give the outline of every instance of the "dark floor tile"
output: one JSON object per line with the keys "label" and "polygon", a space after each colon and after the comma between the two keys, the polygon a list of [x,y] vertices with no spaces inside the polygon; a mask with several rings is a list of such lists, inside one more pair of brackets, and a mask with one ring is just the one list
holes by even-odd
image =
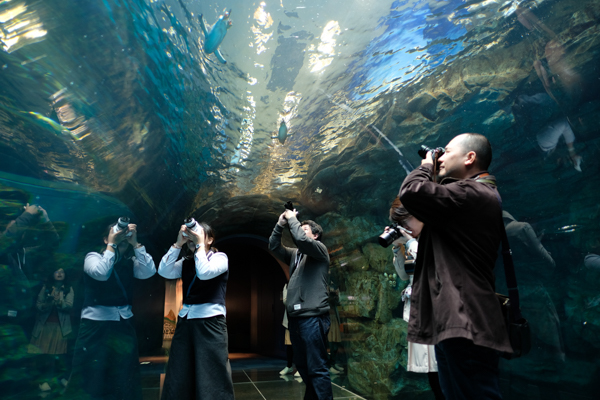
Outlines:
{"label": "dark floor tile", "polygon": [[[252,381],[256,382],[267,381],[277,381],[281,380],[281,376],[279,373],[280,370],[268,369],[253,369],[249,370],[244,370],[248,375]],[[294,376],[292,375],[286,375],[289,376]]]}
{"label": "dark floor tile", "polygon": [[250,379],[249,379],[247,374],[242,370],[243,371],[232,371],[232,379],[234,384],[237,383],[246,383],[250,382]]}
{"label": "dark floor tile", "polygon": [[[280,381],[256,382],[256,386],[265,399],[270,400],[303,400],[305,389],[305,385],[296,381],[297,380],[287,381],[282,380]],[[238,400],[244,400],[243,398]]]}
{"label": "dark floor tile", "polygon": [[234,392],[236,400],[264,400],[264,398],[254,385],[250,382],[246,383],[238,383],[234,384]]}
{"label": "dark floor tile", "polygon": [[145,388],[142,390],[143,400],[159,400],[160,398],[160,388]]}

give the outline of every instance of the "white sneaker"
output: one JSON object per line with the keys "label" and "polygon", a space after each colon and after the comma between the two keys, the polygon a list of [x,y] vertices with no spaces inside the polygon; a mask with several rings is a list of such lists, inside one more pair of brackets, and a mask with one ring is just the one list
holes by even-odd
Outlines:
{"label": "white sneaker", "polygon": [[291,374],[293,372],[293,368],[291,367],[287,367],[287,366],[279,372],[280,375],[284,375]]}
{"label": "white sneaker", "polygon": [[60,381],[61,384],[65,387],[67,387],[68,383],[68,380],[64,378],[63,377]]}
{"label": "white sneaker", "polygon": [[336,369],[333,367],[332,366],[329,370],[330,373],[336,375],[340,374],[341,372]]}
{"label": "white sneaker", "polygon": [[296,377],[301,377],[300,373],[299,372],[298,370],[294,375]]}
{"label": "white sneaker", "polygon": [[43,383],[39,385],[39,389],[44,392],[50,391],[51,389],[50,385],[46,382]]}
{"label": "white sneaker", "polygon": [[582,172],[581,165],[582,161],[582,157],[580,156],[575,156],[571,158],[573,159],[572,160],[575,171]]}

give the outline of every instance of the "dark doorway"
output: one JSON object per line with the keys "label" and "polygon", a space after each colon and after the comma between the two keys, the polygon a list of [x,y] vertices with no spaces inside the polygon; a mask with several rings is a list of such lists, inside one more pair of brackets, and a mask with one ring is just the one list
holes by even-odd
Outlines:
{"label": "dark doorway", "polygon": [[266,249],[266,242],[259,247],[255,244],[248,244],[253,241],[241,237],[222,240],[215,245],[228,256],[230,273],[227,290],[227,320],[229,336],[229,351],[237,353],[256,353],[267,356],[285,358],[284,335],[284,329],[282,323],[284,309],[281,297],[283,287],[287,280],[281,266]]}

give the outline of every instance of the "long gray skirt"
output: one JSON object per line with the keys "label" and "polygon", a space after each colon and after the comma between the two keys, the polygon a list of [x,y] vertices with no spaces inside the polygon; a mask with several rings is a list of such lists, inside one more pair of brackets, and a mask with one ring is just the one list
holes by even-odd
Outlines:
{"label": "long gray skirt", "polygon": [[195,319],[179,318],[171,345],[165,380],[161,400],[170,400],[193,399],[200,400],[234,400],[233,386],[228,355],[228,346],[227,327],[224,315],[214,317]]}

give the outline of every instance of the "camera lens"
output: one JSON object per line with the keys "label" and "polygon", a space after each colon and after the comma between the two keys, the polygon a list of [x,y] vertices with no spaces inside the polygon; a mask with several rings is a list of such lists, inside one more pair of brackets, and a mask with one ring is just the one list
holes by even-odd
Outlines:
{"label": "camera lens", "polygon": [[431,149],[425,145],[421,145],[421,147],[418,151],[419,156],[424,159],[426,158],[428,152],[432,150],[433,149]]}
{"label": "camera lens", "polygon": [[390,227],[390,230],[381,234],[378,239],[379,244],[383,247],[386,248],[391,244],[397,239],[400,237],[400,232],[394,227]]}

